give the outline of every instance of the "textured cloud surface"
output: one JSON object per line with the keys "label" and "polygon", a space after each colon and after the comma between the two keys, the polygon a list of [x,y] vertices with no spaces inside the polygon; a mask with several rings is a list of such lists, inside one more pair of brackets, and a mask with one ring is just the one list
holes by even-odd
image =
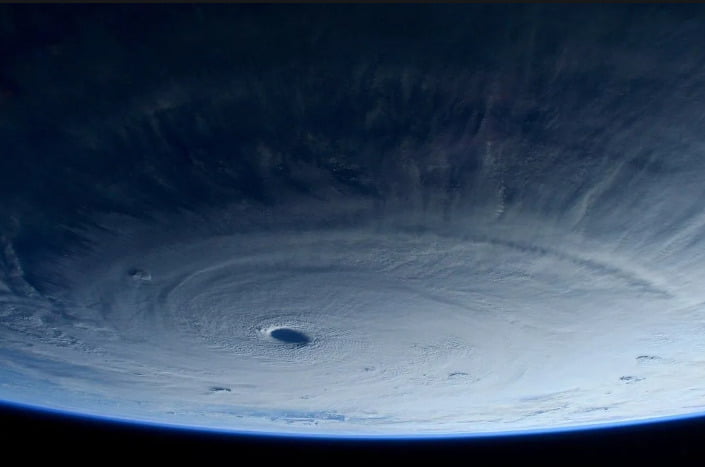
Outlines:
{"label": "textured cloud surface", "polygon": [[9,151],[0,161],[0,400],[133,420],[273,433],[398,435],[479,433],[560,428],[701,413],[705,386],[701,382],[705,301],[700,280],[705,272],[705,162],[702,145],[705,54],[693,44],[702,25],[702,7],[411,6],[407,7],[335,6],[211,6],[197,7],[76,7],[68,19],[58,10],[8,7],[0,28],[0,58],[6,64],[0,77],[0,135]]}

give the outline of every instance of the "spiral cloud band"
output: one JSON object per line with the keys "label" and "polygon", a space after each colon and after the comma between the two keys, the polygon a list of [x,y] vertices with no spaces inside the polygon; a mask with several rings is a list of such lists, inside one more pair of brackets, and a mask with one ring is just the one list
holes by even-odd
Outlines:
{"label": "spiral cloud band", "polygon": [[[149,406],[147,420],[255,430],[276,429],[294,432],[364,433],[373,434],[513,431],[637,419],[646,411],[653,417],[690,412],[700,401],[698,357],[700,328],[692,326],[703,298],[692,285],[653,269],[649,255],[625,250],[608,250],[575,235],[549,231],[526,222],[507,228],[506,222],[484,232],[469,225],[435,230],[411,225],[290,229],[214,235],[194,234],[170,241],[168,232],[104,234],[90,256],[66,261],[60,266],[71,284],[70,293],[59,299],[65,309],[64,318],[32,311],[33,321],[20,320],[21,306],[36,308],[36,302],[3,304],[16,328],[4,331],[3,339],[19,354],[31,347],[30,355],[81,367],[44,397],[67,399],[65,391],[110,399],[118,391],[121,403],[106,412],[115,416],[146,418],[140,407]],[[85,378],[92,373],[102,374],[98,386]],[[159,239],[159,244],[144,245],[149,237]]]}
{"label": "spiral cloud band", "polygon": [[176,6],[166,15],[157,7],[96,7],[45,13],[18,6],[6,10],[9,26],[0,23],[0,44],[23,44],[0,50],[0,137],[9,154],[0,161],[0,401],[129,421],[255,433],[330,436],[453,436],[581,428],[702,414],[705,408],[702,376],[705,326],[705,159],[703,155],[705,76],[703,49],[691,47],[702,31],[702,8],[595,7],[422,5],[401,8],[361,6],[306,6],[294,12],[283,6]]}

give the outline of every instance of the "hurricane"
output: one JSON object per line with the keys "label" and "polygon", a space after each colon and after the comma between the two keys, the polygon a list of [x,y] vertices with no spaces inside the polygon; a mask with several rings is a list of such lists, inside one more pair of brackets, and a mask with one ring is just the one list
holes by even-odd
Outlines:
{"label": "hurricane", "polygon": [[0,207],[0,402],[127,422],[241,433],[335,437],[476,436],[583,429],[703,415],[705,390],[702,380],[705,322],[705,145],[705,52],[696,46],[703,23],[702,6],[414,5],[84,5],[57,9],[15,5],[0,10],[0,58]]}

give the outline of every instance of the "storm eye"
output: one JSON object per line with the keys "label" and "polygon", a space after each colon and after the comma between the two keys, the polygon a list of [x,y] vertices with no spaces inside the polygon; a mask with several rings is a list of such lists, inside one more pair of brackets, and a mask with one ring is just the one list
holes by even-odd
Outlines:
{"label": "storm eye", "polygon": [[286,328],[278,328],[271,331],[270,334],[271,337],[282,342],[299,346],[303,346],[310,343],[311,339],[303,333],[292,329]]}

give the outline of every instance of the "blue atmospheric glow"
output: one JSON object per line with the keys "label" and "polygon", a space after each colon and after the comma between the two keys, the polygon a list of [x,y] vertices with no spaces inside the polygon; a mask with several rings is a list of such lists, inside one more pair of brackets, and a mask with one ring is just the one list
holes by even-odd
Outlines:
{"label": "blue atmospheric glow", "polygon": [[21,410],[69,418],[77,421],[84,420],[100,422],[128,427],[162,429],[203,434],[242,436],[265,438],[296,439],[361,440],[463,440],[496,438],[523,437],[569,433],[589,433],[601,430],[614,430],[626,428],[645,427],[695,420],[701,417],[705,423],[705,412],[674,416],[658,417],[608,423],[590,424],[540,429],[514,430],[490,432],[425,433],[371,434],[307,433],[253,431],[192,425],[174,424],[84,413],[61,409],[1,400],[0,405]]}

